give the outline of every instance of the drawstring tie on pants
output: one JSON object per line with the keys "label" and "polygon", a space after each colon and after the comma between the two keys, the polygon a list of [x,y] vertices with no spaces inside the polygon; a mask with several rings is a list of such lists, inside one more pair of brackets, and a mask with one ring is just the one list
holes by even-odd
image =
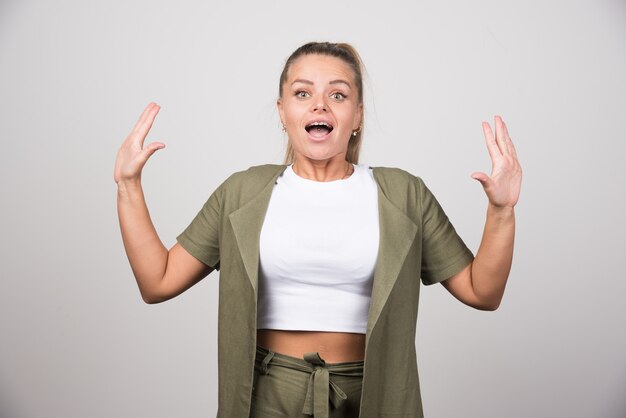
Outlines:
{"label": "drawstring tie on pants", "polygon": [[310,373],[304,404],[302,410],[302,414],[312,415],[316,418],[329,418],[329,398],[334,408],[339,408],[347,398],[346,393],[330,379],[330,375],[355,376],[363,376],[362,367],[355,367],[354,362],[340,363],[327,365],[317,352],[304,353],[304,359],[309,365],[302,364],[286,360],[279,357],[275,357],[273,351],[270,351],[264,358],[261,365],[261,372],[264,374],[270,374],[270,364],[304,372]]}

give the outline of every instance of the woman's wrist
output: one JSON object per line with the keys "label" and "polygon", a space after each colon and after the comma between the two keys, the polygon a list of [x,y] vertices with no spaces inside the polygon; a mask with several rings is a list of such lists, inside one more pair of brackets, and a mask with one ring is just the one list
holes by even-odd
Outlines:
{"label": "woman's wrist", "polygon": [[[515,222],[515,216],[514,207],[504,206],[495,206],[489,203],[487,210],[487,219],[493,226],[498,225],[504,225]],[[495,224],[492,222],[496,222]]]}
{"label": "woman's wrist", "polygon": [[121,180],[117,182],[118,192],[120,194],[125,194],[132,193],[138,191],[142,191],[141,180],[140,178],[136,179]]}
{"label": "woman's wrist", "polygon": [[488,212],[494,214],[500,214],[505,216],[509,216],[514,215],[514,207],[512,206],[497,206],[490,203],[488,205]]}

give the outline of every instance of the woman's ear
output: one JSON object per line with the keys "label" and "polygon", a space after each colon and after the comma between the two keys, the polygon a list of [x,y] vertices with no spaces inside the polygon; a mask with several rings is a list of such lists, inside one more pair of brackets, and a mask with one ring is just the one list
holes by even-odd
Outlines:
{"label": "woman's ear", "polygon": [[284,120],[285,120],[284,116],[284,112],[281,98],[278,98],[277,101],[277,107],[279,114],[280,120],[283,127],[285,126]]}
{"label": "woman's ear", "polygon": [[358,108],[357,113],[355,118],[356,126],[353,130],[360,130],[362,126],[363,122],[363,105],[361,102],[358,106]]}

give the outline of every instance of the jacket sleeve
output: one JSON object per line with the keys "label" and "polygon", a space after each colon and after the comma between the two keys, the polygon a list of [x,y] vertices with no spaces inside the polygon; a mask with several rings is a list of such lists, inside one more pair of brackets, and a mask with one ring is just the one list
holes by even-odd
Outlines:
{"label": "jacket sleeve", "polygon": [[422,255],[421,278],[425,285],[433,284],[444,280],[459,272],[473,260],[474,256],[457,233],[447,216],[433,194],[419,178],[422,213]]}
{"label": "jacket sleeve", "polygon": [[184,231],[176,238],[179,244],[193,256],[208,266],[213,268],[219,271],[220,265],[220,242],[219,242],[221,223],[220,221],[222,209],[223,185],[216,189]]}

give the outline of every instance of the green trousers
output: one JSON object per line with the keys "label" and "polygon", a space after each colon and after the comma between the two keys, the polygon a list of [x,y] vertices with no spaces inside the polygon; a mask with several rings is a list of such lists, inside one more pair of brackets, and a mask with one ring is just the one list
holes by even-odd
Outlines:
{"label": "green trousers", "polygon": [[331,418],[358,418],[362,387],[363,361],[332,363],[326,363],[317,352],[307,353],[301,359],[276,352],[257,346],[250,418]]}

